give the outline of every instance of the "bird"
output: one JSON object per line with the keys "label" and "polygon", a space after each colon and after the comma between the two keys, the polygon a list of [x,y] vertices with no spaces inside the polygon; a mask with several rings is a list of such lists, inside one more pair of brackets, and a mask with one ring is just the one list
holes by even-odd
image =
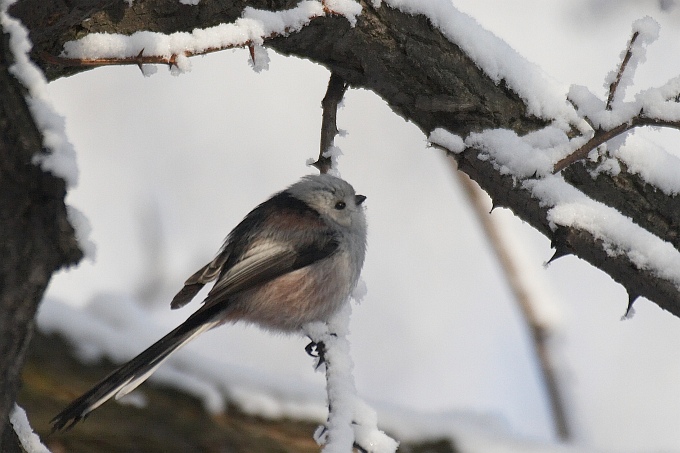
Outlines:
{"label": "bird", "polygon": [[202,333],[223,324],[244,321],[275,332],[300,332],[307,323],[327,320],[347,302],[358,281],[366,253],[367,225],[364,206],[365,196],[356,194],[354,189],[346,180],[327,174],[305,176],[257,206],[229,233],[215,258],[187,279],[182,288],[171,301],[171,309],[177,309],[189,303],[206,284],[215,282],[199,308],[177,327],[131,360],[117,368],[70,404],[51,420],[52,432],[68,430],[112,397],[119,398],[131,392],[147,379],[175,351]]}

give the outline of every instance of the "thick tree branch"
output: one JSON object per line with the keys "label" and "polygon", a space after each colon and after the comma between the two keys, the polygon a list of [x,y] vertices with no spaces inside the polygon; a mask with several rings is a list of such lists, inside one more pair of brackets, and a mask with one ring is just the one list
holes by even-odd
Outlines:
{"label": "thick tree branch", "polygon": [[[352,86],[366,88],[381,96],[395,112],[415,124],[427,134],[437,126],[462,136],[489,128],[511,129],[521,135],[545,126],[546,122],[530,115],[521,99],[501,82],[496,84],[459,48],[449,41],[422,16],[412,16],[386,6],[375,8],[364,0],[362,12],[354,28],[342,17],[318,17],[296,34],[271,39],[265,43],[279,52],[303,57],[324,65]],[[296,6],[297,0],[286,0],[222,2],[215,0],[203,0],[196,6],[181,5],[175,0],[151,0],[133,3],[86,0],[72,3],[46,2],[39,0],[24,0],[13,7],[12,13],[28,24],[39,60],[40,51],[59,56],[65,42],[95,32],[110,32],[130,34],[140,29],[168,33],[206,27],[236,20],[246,6],[278,10]],[[547,220],[547,210],[524,189],[489,163],[477,159],[477,151],[470,150],[457,157],[460,167],[488,192],[496,204],[510,207],[515,214],[541,231],[562,248],[570,251],[606,272],[626,287],[630,294],[645,296],[680,317],[680,291],[673,283],[636,268],[625,255],[609,257],[602,243],[585,231],[572,228],[553,232]],[[570,168],[562,172],[570,183],[598,200],[608,200],[609,206],[646,207],[645,213],[627,212],[639,225],[646,227],[648,216],[667,219],[666,225],[675,225],[672,213],[677,211],[676,198],[660,194],[651,195],[651,188],[641,184],[635,175],[624,173],[614,178],[604,176],[588,180],[574,177],[582,170]],[[50,79],[72,74],[76,69],[57,66],[41,61]],[[676,237],[670,226],[653,230],[665,241]],[[617,189],[626,186],[625,194]]]}
{"label": "thick tree branch", "polygon": [[0,365],[0,451],[10,451],[5,444],[12,436],[2,435],[8,419],[8,415],[14,404],[25,353],[34,325],[34,317],[40,300],[53,272],[63,266],[77,262],[81,256],[72,228],[68,221],[64,199],[66,191],[64,181],[42,170],[32,162],[35,155],[43,154],[42,139],[25,101],[25,89],[8,71],[14,60],[10,50],[8,34],[0,34],[0,257]]}

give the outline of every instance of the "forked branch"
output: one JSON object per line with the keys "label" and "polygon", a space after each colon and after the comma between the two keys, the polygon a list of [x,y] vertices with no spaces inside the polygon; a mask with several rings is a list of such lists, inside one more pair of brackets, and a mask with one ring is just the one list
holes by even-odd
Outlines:
{"label": "forked branch", "polygon": [[[553,168],[553,173],[558,173],[577,161],[584,159],[595,149],[606,142],[637,127],[648,126],[680,129],[680,121],[672,119],[657,118],[646,115],[644,104],[640,107],[638,115],[615,126],[604,129],[595,121],[587,115],[583,115],[584,120],[596,131],[593,137],[569,155],[557,162]],[[614,100],[620,93],[623,76],[634,54],[634,46],[641,35],[639,30],[634,30],[614,79],[609,86],[608,94],[604,110],[611,111],[615,110]],[[666,100],[666,102],[678,102],[679,94]],[[571,99],[568,100],[578,109],[578,105]]]}
{"label": "forked branch", "polygon": [[680,121],[672,121],[654,118],[645,117],[643,112],[628,122],[619,125],[609,130],[598,130],[592,138],[572,153],[559,161],[554,165],[553,170],[554,174],[558,173],[572,164],[587,157],[591,151],[608,141],[624,133],[637,127],[646,126],[671,128],[680,130]]}

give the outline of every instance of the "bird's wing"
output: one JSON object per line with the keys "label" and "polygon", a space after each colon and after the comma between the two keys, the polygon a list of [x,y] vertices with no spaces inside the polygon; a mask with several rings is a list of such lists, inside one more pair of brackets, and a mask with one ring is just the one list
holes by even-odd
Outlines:
{"label": "bird's wing", "polygon": [[176,294],[171,302],[171,309],[176,309],[182,307],[192,300],[205,284],[209,283],[217,277],[221,271],[231,252],[230,247],[227,246],[216,256],[214,260],[204,266],[186,280],[182,289]]}
{"label": "bird's wing", "polygon": [[308,242],[301,247],[294,249],[275,240],[266,239],[253,244],[244,257],[220,275],[215,285],[211,290],[206,299],[206,304],[214,303],[223,300],[236,293],[253,288],[285,274],[309,265],[331,255],[338,247],[338,242],[331,236],[326,236],[323,241]]}

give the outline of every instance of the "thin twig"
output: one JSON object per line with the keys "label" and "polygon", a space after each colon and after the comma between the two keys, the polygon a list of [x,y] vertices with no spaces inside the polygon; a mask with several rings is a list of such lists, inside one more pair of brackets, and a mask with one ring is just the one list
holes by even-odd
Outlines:
{"label": "thin twig", "polygon": [[494,251],[521,311],[531,334],[532,342],[549,398],[549,402],[556,431],[560,439],[565,441],[570,438],[571,432],[564,400],[560,387],[555,364],[549,347],[550,331],[540,319],[535,308],[539,302],[531,291],[531,285],[527,284],[523,275],[522,271],[503,237],[501,228],[489,214],[486,195],[465,173],[454,170],[460,181]]}
{"label": "thin twig", "polygon": [[634,118],[628,122],[619,125],[606,131],[600,130],[587,142],[572,153],[556,163],[553,168],[553,174],[556,174],[575,162],[586,158],[591,151],[611,139],[634,128],[643,126],[662,127],[671,128],[680,130],[680,121],[671,121],[645,117],[641,115]]}
{"label": "thin twig", "polygon": [[556,163],[553,168],[553,173],[554,175],[575,162],[586,158],[591,151],[607,141],[628,130],[633,127],[631,124],[626,123],[618,126],[608,131],[601,131],[595,134],[591,139],[572,153]]}
{"label": "thin twig", "polygon": [[338,133],[337,124],[337,112],[339,103],[341,102],[349,85],[337,73],[332,73],[330,77],[327,90],[322,102],[322,119],[319,157],[312,165],[318,169],[323,174],[328,172],[332,166],[332,160],[328,153],[333,145],[335,137]]}
{"label": "thin twig", "polygon": [[612,110],[612,103],[621,80],[624,72],[632,56],[632,48],[639,35],[639,31],[636,31],[632,36],[623,59],[619,67],[615,80],[610,84],[608,96],[606,104],[606,110]]}
{"label": "thin twig", "polygon": [[[253,52],[252,47],[254,43],[250,40],[247,41],[215,47],[210,47],[198,52],[189,51],[173,54],[171,56],[151,55],[143,56],[144,49],[143,48],[137,56],[126,57],[84,58],[71,58],[52,55],[46,52],[41,52],[40,57],[48,63],[59,66],[66,67],[93,67],[117,65],[135,65],[140,66],[144,64],[162,64],[170,66],[177,66],[177,59],[180,54],[189,57],[208,54],[224,50],[245,47],[249,47],[252,56]],[[336,16],[342,14],[328,6],[323,2],[323,8],[324,14],[315,14],[309,16],[310,21],[325,16]],[[286,36],[296,30],[292,27],[288,27],[281,32],[274,32],[262,37],[263,40]]]}
{"label": "thin twig", "polygon": [[[88,58],[71,58],[56,56],[44,52],[40,53],[40,57],[48,63],[64,67],[97,67],[104,66],[135,65],[140,66],[144,64],[162,64],[170,66],[176,66],[179,54],[173,54],[169,56],[153,55],[143,56],[144,49],[142,49],[138,55],[131,57]],[[250,41],[246,43],[220,47],[216,47],[208,48],[200,52],[184,51],[182,55],[188,57],[207,54],[229,49],[252,45]]]}

